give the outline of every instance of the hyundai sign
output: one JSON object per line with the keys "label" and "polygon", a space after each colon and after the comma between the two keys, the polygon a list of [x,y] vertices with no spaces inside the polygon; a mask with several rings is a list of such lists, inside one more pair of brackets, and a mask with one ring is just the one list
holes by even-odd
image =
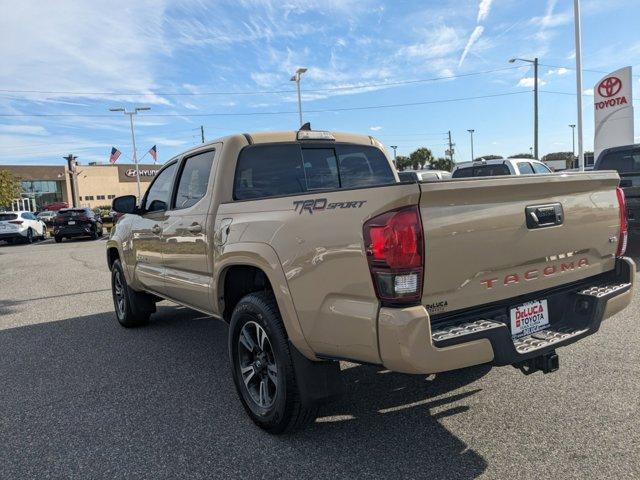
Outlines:
{"label": "hyundai sign", "polygon": [[632,96],[632,67],[624,67],[603,77],[594,87],[594,107],[595,121],[594,158],[597,160],[600,153],[606,148],[634,144],[634,126]]}

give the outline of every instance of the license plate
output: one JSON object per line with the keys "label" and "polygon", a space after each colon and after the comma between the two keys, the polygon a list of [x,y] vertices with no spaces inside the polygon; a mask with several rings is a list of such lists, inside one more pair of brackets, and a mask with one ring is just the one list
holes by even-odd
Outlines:
{"label": "license plate", "polygon": [[68,225],[75,225],[76,222],[72,220],[70,221],[68,221]]}
{"label": "license plate", "polygon": [[511,332],[513,338],[519,338],[546,329],[549,325],[549,316],[547,300],[538,300],[525,303],[510,310]]}

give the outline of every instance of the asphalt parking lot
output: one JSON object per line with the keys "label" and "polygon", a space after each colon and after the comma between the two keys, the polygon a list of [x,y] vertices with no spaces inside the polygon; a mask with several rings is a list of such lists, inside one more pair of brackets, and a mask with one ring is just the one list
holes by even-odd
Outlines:
{"label": "asphalt parking lot", "polygon": [[640,341],[637,294],[631,307],[605,323],[598,334],[559,351],[561,367],[555,374],[524,376],[514,369],[481,367],[429,377],[394,374],[369,366],[343,365],[347,391],[342,401],[324,408],[321,418],[308,430],[289,437],[272,437],[256,428],[246,416],[233,390],[226,354],[226,324],[163,301],[147,328],[127,330],[119,327],[114,317],[104,251],[104,240],[55,243],[51,240],[31,245],[0,246],[0,478],[352,478],[640,478]]}

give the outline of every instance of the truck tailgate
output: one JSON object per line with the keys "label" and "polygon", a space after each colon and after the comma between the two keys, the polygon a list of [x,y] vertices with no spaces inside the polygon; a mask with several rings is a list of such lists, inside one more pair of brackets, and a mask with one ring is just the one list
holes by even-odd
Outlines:
{"label": "truck tailgate", "polygon": [[[420,208],[425,236],[425,270],[422,302],[432,315],[483,305],[572,282],[613,269],[620,221],[616,193],[619,177],[615,172],[602,172],[516,176],[455,180],[421,184]],[[554,225],[540,226],[550,222],[552,217],[556,220]],[[559,218],[554,217],[553,212],[562,212]],[[539,214],[532,217],[530,211]]]}

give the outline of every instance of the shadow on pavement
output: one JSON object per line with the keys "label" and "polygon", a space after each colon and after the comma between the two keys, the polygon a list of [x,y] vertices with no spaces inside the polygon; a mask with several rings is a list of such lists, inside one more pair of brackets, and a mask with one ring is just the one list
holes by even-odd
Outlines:
{"label": "shadow on pavement", "polygon": [[393,374],[372,366],[349,366],[343,373],[348,392],[340,402],[324,407],[318,422],[305,431],[291,436],[273,437],[259,430],[246,416],[236,396],[229,372],[226,348],[226,325],[182,307],[160,307],[148,328],[120,329],[111,312],[0,331],[0,377],[3,383],[0,392],[0,478],[50,477],[81,478],[213,478],[217,477],[268,478],[351,478],[365,476],[375,478],[474,478],[486,470],[486,461],[440,424],[439,419],[468,410],[463,400],[479,391],[470,384],[488,372],[488,366],[430,377]]}

